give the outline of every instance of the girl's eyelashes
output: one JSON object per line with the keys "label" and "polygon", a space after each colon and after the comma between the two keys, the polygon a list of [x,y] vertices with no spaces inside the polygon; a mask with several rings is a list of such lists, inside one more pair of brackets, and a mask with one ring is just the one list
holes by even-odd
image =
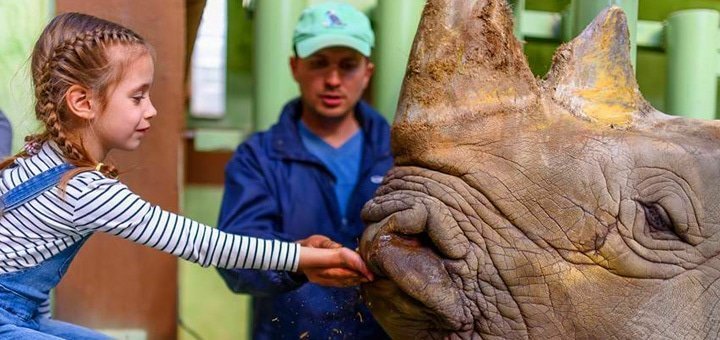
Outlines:
{"label": "girl's eyelashes", "polygon": [[141,101],[149,96],[149,94],[150,84],[144,84],[140,86],[133,89],[132,91],[128,92],[130,95],[130,97],[136,105],[140,104]]}
{"label": "girl's eyelashes", "polygon": [[139,104],[146,96],[143,94],[139,95],[136,95],[131,97],[131,98],[135,104]]}

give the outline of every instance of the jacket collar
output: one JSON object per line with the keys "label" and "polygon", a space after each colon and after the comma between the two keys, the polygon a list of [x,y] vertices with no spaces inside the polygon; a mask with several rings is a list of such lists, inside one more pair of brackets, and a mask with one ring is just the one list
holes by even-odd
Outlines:
{"label": "jacket collar", "polygon": [[[278,122],[271,127],[272,145],[270,156],[274,158],[301,161],[318,162],[317,158],[306,149],[299,133],[297,124],[302,112],[300,99],[296,98],[287,103],[283,108]],[[368,159],[374,159],[378,157],[389,155],[388,137],[389,129],[383,117],[368,104],[360,100],[355,107],[355,115],[363,132],[364,142],[363,152]]]}

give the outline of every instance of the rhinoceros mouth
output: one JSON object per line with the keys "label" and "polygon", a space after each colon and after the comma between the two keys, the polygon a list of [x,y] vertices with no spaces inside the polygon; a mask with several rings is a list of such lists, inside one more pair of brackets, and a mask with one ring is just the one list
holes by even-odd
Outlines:
{"label": "rhinoceros mouth", "polygon": [[[364,285],[363,289],[369,305],[374,313],[385,314],[382,309],[392,310],[394,314],[404,315],[403,320],[419,324],[412,328],[447,332],[453,332],[472,329],[472,317],[459,307],[465,305],[463,297],[455,287],[450,275],[445,269],[444,260],[438,253],[429,237],[423,233],[409,235],[393,231],[394,217],[390,216],[382,221],[368,226],[361,245],[361,252],[365,255],[368,265],[379,278],[376,282]],[[391,296],[386,296],[389,291],[394,292]],[[373,303],[383,305],[383,309]]]}
{"label": "rhinoceros mouth", "polygon": [[380,322],[391,337],[397,339],[403,339],[444,338],[449,331],[443,328],[434,312],[417,300],[407,294],[394,282],[386,278],[380,277],[371,283],[363,284],[362,289],[363,296],[376,319]]}

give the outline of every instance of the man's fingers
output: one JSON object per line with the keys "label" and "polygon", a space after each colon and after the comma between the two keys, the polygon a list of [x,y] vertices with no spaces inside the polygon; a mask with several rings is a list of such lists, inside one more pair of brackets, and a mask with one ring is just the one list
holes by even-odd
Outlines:
{"label": "man's fingers", "polygon": [[357,278],[361,278],[364,276],[360,273],[350,269],[340,268],[333,268],[331,269],[327,269],[320,271],[317,275],[327,279],[341,280],[346,279]]}
{"label": "man's fingers", "polygon": [[371,281],[364,274],[348,268],[329,268],[325,269],[318,269],[305,272],[311,282],[326,286],[343,287],[349,287],[354,286]]}
{"label": "man's fingers", "polygon": [[337,248],[341,248],[342,246],[341,244],[334,241],[328,238],[321,243],[320,247],[325,248],[332,249]]}
{"label": "man's fingers", "polygon": [[366,282],[362,280],[345,280],[323,279],[318,279],[318,280],[314,282],[321,285],[329,286],[342,287],[351,287],[360,285],[360,284]]}
{"label": "man's fingers", "polygon": [[312,235],[304,239],[296,241],[301,245],[306,247],[319,248],[325,248],[329,249],[340,248],[343,246],[342,245],[323,235]]}
{"label": "man's fingers", "polygon": [[312,235],[304,239],[298,241],[299,244],[306,247],[317,248],[326,248],[323,244],[328,241],[333,242],[329,238],[323,235]]}

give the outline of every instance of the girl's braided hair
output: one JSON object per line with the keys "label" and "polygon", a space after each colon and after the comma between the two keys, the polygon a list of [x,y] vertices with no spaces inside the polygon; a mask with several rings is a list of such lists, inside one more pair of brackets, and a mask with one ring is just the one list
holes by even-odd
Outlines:
{"label": "girl's braided hair", "polygon": [[[43,130],[39,133],[25,137],[28,145],[37,145],[50,141],[55,142],[68,162],[78,167],[65,176],[63,183],[79,172],[98,169],[107,177],[117,177],[117,169],[110,165],[100,165],[86,150],[80,137],[69,135],[73,123],[77,124],[72,118],[66,104],[65,96],[72,85],[81,85],[97,95],[97,102],[101,109],[107,104],[108,89],[121,78],[126,67],[134,58],[144,53],[152,53],[152,49],[141,36],[129,29],[115,23],[92,16],[78,13],[65,13],[57,16],[51,21],[40,35],[32,53],[31,68],[35,97],[35,113],[38,120],[43,123]],[[122,46],[127,48],[129,53],[120,58],[110,58],[109,49],[114,46]],[[0,163],[0,170],[13,163],[16,158],[29,156],[27,149]]]}

